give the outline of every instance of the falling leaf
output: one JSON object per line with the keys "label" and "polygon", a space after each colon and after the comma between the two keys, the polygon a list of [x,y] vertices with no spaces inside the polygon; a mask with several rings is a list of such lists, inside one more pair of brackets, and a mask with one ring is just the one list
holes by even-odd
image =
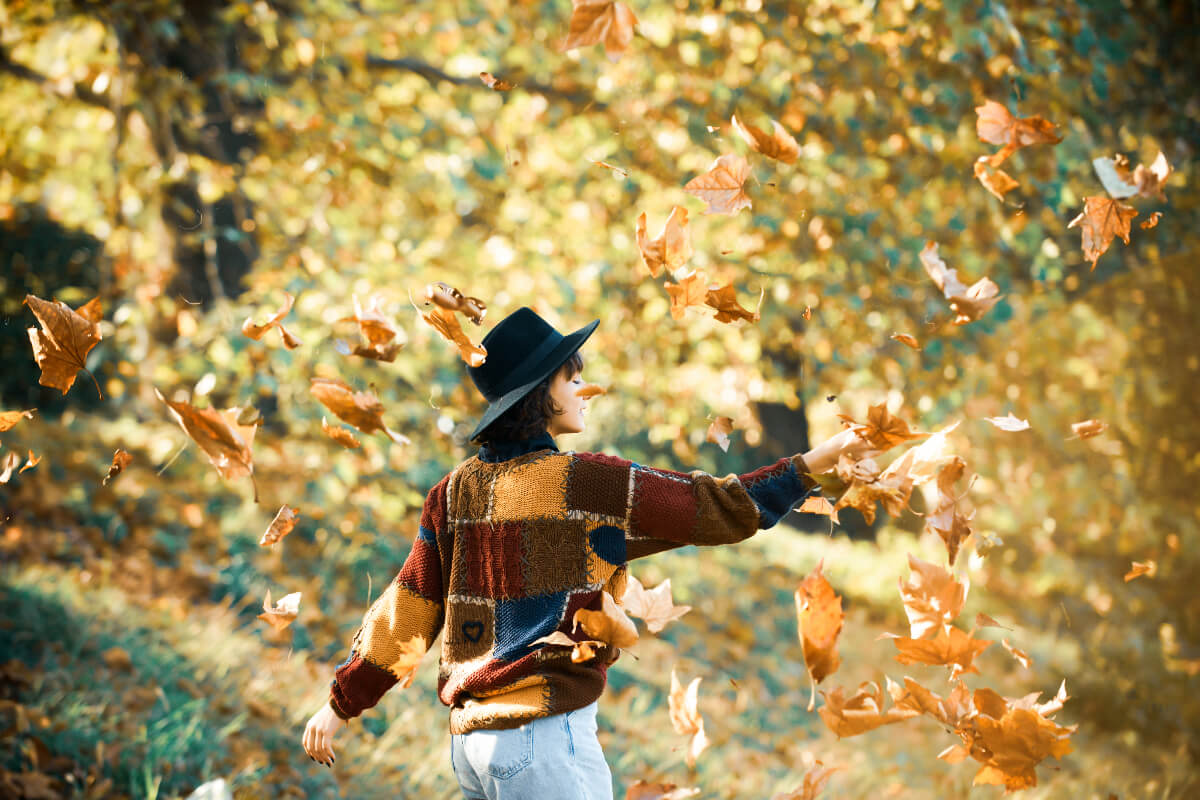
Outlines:
{"label": "falling leaf", "polygon": [[641,618],[646,622],[647,629],[653,633],[658,633],[669,623],[678,619],[691,610],[691,606],[684,605],[676,606],[672,600],[670,578],[666,579],[652,590],[647,590],[636,577],[628,575],[626,589],[621,598],[620,604],[629,615]]}
{"label": "falling leaf", "polygon": [[395,661],[387,666],[388,671],[398,678],[397,688],[406,689],[411,685],[417,669],[428,648],[428,644],[423,635],[415,635],[408,640],[399,644],[399,649]]}
{"label": "falling leaf", "polygon": [[1092,164],[1105,189],[1112,198],[1121,199],[1133,196],[1138,193],[1138,188],[1132,181],[1132,176],[1128,168],[1128,158],[1118,153],[1114,158],[1100,157],[1093,159]]}
{"label": "falling leaf", "polygon": [[340,322],[354,321],[358,324],[360,334],[365,341],[352,347],[348,344],[339,340],[337,344],[339,352],[347,355],[351,354],[366,358],[391,363],[404,346],[404,342],[396,340],[401,331],[394,322],[380,309],[381,299],[377,296],[372,296],[365,309],[361,306],[356,294],[353,298],[355,312],[353,316],[341,318]]}
{"label": "falling leaf", "polygon": [[797,510],[802,513],[813,513],[828,516],[836,523],[840,524],[837,511],[831,503],[826,498],[815,495],[808,496]]}
{"label": "falling leaf", "polygon": [[989,615],[982,613],[978,613],[975,618],[975,627],[997,627],[1012,630],[1009,627],[1002,624]]}
{"label": "falling leaf", "polygon": [[23,418],[33,419],[33,413],[36,409],[19,411],[8,411],[0,412],[0,433],[11,429]]}
{"label": "falling leaf", "polygon": [[729,436],[732,432],[733,428],[733,419],[727,416],[718,416],[709,426],[706,433],[706,441],[716,444],[724,451],[727,452],[730,444]]}
{"label": "falling leaf", "polygon": [[974,165],[974,175],[988,192],[1003,202],[1006,194],[1020,186],[1021,184],[1006,172],[991,164],[991,159],[987,156],[979,156]]}
{"label": "falling leaf", "polygon": [[916,338],[909,334],[905,333],[893,333],[890,337],[891,339],[899,342],[915,350],[919,351],[921,346]]}
{"label": "falling leaf", "polygon": [[605,388],[593,383],[589,383],[582,386],[575,392],[576,396],[585,399],[589,399],[593,397],[606,394],[608,392]]}
{"label": "falling leaf", "polygon": [[664,225],[662,232],[654,239],[649,239],[647,233],[647,218],[644,212],[638,216],[635,232],[636,240],[643,262],[652,277],[657,277],[663,270],[674,271],[683,265],[692,256],[692,249],[687,231],[688,213],[686,209],[680,206],[674,206]]}
{"label": "falling leaf", "polygon": [[815,766],[804,775],[801,785],[790,792],[773,794],[770,800],[816,800],[828,781],[832,774],[843,768],[837,767],[824,768],[822,762],[818,760]]}
{"label": "falling leaf", "polygon": [[282,342],[287,349],[295,349],[301,345],[301,341],[285,328],[281,321],[290,311],[294,302],[293,296],[285,291],[283,304],[278,311],[263,324],[255,324],[252,317],[248,317],[243,324],[241,330],[244,335],[256,341],[260,340],[265,333],[273,327],[278,327]]}
{"label": "falling leaf", "polygon": [[628,170],[614,165],[602,160],[597,160],[589,158],[587,160],[599,167],[606,169],[623,178],[627,178],[629,174]]}
{"label": "falling leaf", "polygon": [[956,269],[950,269],[938,254],[938,243],[929,240],[919,255],[920,260],[927,273],[949,302],[951,309],[957,314],[953,324],[962,325],[977,320],[993,306],[1000,298],[998,285],[985,276],[968,287],[960,281]]}
{"label": "falling leaf", "polygon": [[581,628],[585,634],[610,646],[617,648],[629,648],[639,640],[636,627],[632,620],[607,591],[601,591],[602,608],[598,610],[581,609],[576,611],[573,620],[575,630]]}
{"label": "falling leaf", "polygon": [[483,346],[472,343],[463,331],[454,312],[438,307],[429,312],[421,312],[422,319],[436,330],[449,342],[457,347],[461,358],[470,366],[475,367],[481,366],[486,359],[487,352]]}
{"label": "falling leaf", "polygon": [[884,694],[875,682],[863,682],[853,696],[846,698],[842,687],[835,687],[829,692],[822,692],[825,702],[818,712],[828,727],[840,738],[858,735],[882,726],[896,723],[920,715],[918,710],[893,705],[884,712]]}
{"label": "falling leaf", "polygon": [[947,452],[949,446],[948,437],[959,425],[957,421],[928,436],[923,442],[906,450],[901,457],[892,462],[880,477],[903,476],[912,481],[913,485],[921,485],[937,477],[941,467],[956,457]]}
{"label": "falling leaf", "polygon": [[1097,419],[1091,419],[1072,424],[1071,427],[1075,435],[1081,439],[1091,438],[1103,432],[1107,429],[1107,424]]}
{"label": "falling leaf", "polygon": [[443,282],[437,282],[426,285],[425,294],[426,301],[430,302],[447,311],[454,311],[464,314],[474,325],[480,325],[486,313],[486,305],[478,298],[465,296],[458,289]]}
{"label": "falling leaf", "polygon": [[259,546],[271,546],[289,534],[295,526],[299,518],[298,512],[284,503],[279,510],[267,529],[259,540]]}
{"label": "falling leaf", "polygon": [[985,417],[984,419],[999,429],[1010,432],[1015,432],[1029,429],[1030,425],[1027,420],[1016,418],[1011,412],[1004,417]]}
{"label": "falling leaf", "polygon": [[[30,294],[25,297],[24,304],[28,305],[41,325],[41,330],[31,327],[27,329],[35,359],[42,372],[38,381],[42,385],[58,389],[65,395],[74,383],[77,372],[85,367],[87,355],[102,338],[94,300],[79,310],[88,309],[86,316],[78,313],[61,301],[48,302]],[[99,383],[91,376],[99,394]]]}
{"label": "falling leaf", "polygon": [[1013,152],[1023,147],[1039,143],[1056,144],[1063,139],[1056,131],[1056,126],[1039,116],[1020,118],[1014,117],[1003,105],[988,99],[983,106],[976,107],[977,118],[976,122],[977,134],[981,140],[993,144],[1003,145],[1003,148],[991,157],[992,166],[998,166]]}
{"label": "falling leaf", "polygon": [[0,484],[4,484],[8,483],[14,473],[22,462],[19,453],[10,450],[0,462],[0,468],[3,468],[0,472]]}
{"label": "falling leaf", "polygon": [[327,436],[347,449],[356,449],[361,447],[361,442],[348,430],[339,426],[330,425],[324,416],[322,418],[322,430]]}
{"label": "falling leaf", "polygon": [[1156,227],[1162,216],[1162,212],[1155,211],[1147,219],[1138,224],[1141,229],[1146,230]]}
{"label": "falling leaf", "polygon": [[778,160],[788,164],[794,163],[799,155],[799,146],[796,140],[783,127],[779,122],[771,120],[773,132],[769,135],[754,125],[739,121],[737,117],[733,114],[732,121],[734,128],[745,142],[754,150],[770,158]]}
{"label": "falling leaf", "polygon": [[[822,572],[822,565],[820,561],[815,568],[799,585],[794,594],[798,623],[798,630],[807,671],[814,686],[836,671],[840,665],[840,657],[837,651],[837,640],[844,622],[841,597],[836,594]],[[813,705],[810,700],[809,711]]]}
{"label": "falling leaf", "polygon": [[573,0],[573,11],[568,23],[568,36],[562,47],[564,51],[599,43],[603,43],[608,60],[615,62],[627,51],[632,41],[637,20],[633,11],[624,3],[607,1]]}
{"label": "falling leaf", "polygon": [[717,322],[728,323],[740,319],[756,323],[760,318],[759,308],[766,290],[760,291],[760,296],[755,310],[751,311],[740,305],[737,300],[735,290],[732,283],[718,289],[709,289],[705,298],[705,303],[718,311],[714,318]]}
{"label": "falling leaf", "polygon": [[551,646],[572,647],[571,659],[572,663],[584,663],[595,658],[600,650],[607,645],[603,642],[592,640],[584,640],[576,641],[569,635],[561,631],[555,631],[550,634],[534,640],[532,644],[543,644]]}
{"label": "falling leaf", "polygon": [[266,622],[278,632],[286,628],[298,617],[298,608],[301,596],[301,592],[294,592],[283,597],[273,606],[271,602],[271,594],[268,588],[263,605],[264,613],[258,615],[257,618]]}
{"label": "falling leaf", "polygon": [[651,783],[640,780],[630,785],[625,796],[625,800],[685,800],[700,793],[700,789],[679,787],[671,783]]}
{"label": "falling leaf", "polygon": [[1157,571],[1157,565],[1155,561],[1151,560],[1144,562],[1132,562],[1131,569],[1124,575],[1124,581],[1128,582],[1141,576],[1154,577]]}
{"label": "falling leaf", "polygon": [[1049,756],[1059,759],[1073,751],[1069,738],[1076,728],[1060,726],[1034,711],[1025,709],[1009,709],[999,720],[981,714],[973,720],[975,740],[970,753],[984,765],[975,776],[974,784],[1003,784],[1008,792],[1037,786],[1036,765]]}
{"label": "falling leaf", "polygon": [[41,458],[34,455],[33,450],[28,450],[28,456],[24,465],[18,470],[18,474],[25,472],[26,470],[31,469],[41,462]]}
{"label": "falling leaf", "polygon": [[741,208],[750,208],[751,202],[742,187],[749,174],[749,164],[744,157],[734,154],[726,154],[715,160],[708,171],[692,179],[683,187],[685,191],[698,197],[708,205],[703,213],[713,213],[736,214]]}
{"label": "falling leaf", "polygon": [[1085,197],[1085,209],[1067,225],[1068,229],[1080,224],[1081,236],[1081,245],[1084,257],[1090,261],[1094,270],[1099,257],[1107,251],[1115,237],[1120,236],[1125,244],[1129,244],[1130,225],[1132,220],[1138,213],[1136,209],[1115,199],[1103,196]]}
{"label": "falling leaf", "polygon": [[[200,447],[220,474],[228,480],[249,475],[253,482],[253,466],[251,448],[257,427],[238,425],[237,419],[242,410],[236,407],[220,412],[212,408],[198,409],[187,403],[169,400],[155,388],[155,395],[167,405],[172,415],[184,430]],[[257,487],[254,495],[257,502]]]}
{"label": "falling leaf", "polygon": [[1002,645],[1013,657],[1016,660],[1026,669],[1032,668],[1032,660],[1026,652],[1011,645],[1006,639],[1002,639]]}
{"label": "falling leaf", "polygon": [[940,468],[937,475],[938,498],[933,511],[926,516],[926,531],[936,532],[943,540],[948,550],[948,563],[953,565],[962,542],[968,538],[972,532],[969,524],[975,513],[967,515],[960,510],[958,504],[962,498],[954,492],[954,486],[965,472],[965,462],[959,457],[955,456]]}
{"label": "falling leaf", "polygon": [[382,421],[383,404],[374,394],[367,392],[356,392],[348,385],[339,379],[321,378],[311,378],[310,393],[339,418],[365,433],[380,431],[399,444],[411,444],[408,438],[389,429]]}
{"label": "falling leaf", "polygon": [[963,682],[957,678],[952,681],[954,685],[950,694],[943,698],[910,678],[905,676],[903,687],[888,681],[888,688],[896,707],[931,716],[949,728],[959,728],[976,714],[969,691]]}
{"label": "falling leaf", "polygon": [[502,79],[497,78],[488,72],[480,72],[479,76],[484,85],[498,92],[509,91],[515,88],[514,84]]}
{"label": "falling leaf", "polygon": [[111,464],[107,473],[102,480],[102,485],[106,485],[125,470],[129,466],[133,459],[132,455],[123,449],[118,448],[113,455]]}
{"label": "falling leaf", "polygon": [[665,282],[664,287],[670,298],[670,312],[673,318],[677,320],[683,319],[687,308],[704,305],[708,295],[707,283],[704,274],[696,271],[689,271],[680,278],[678,283]]}
{"label": "falling leaf", "polygon": [[910,634],[913,639],[922,639],[928,632],[944,628],[948,628],[961,611],[968,592],[968,585],[957,580],[952,573],[942,567],[919,559],[909,553],[908,562],[911,571],[909,582],[900,581],[900,594],[910,626]]}
{"label": "falling leaf", "polygon": [[690,737],[686,758],[686,762],[689,768],[694,767],[696,758],[709,744],[704,728],[704,722],[698,710],[698,688],[701,681],[700,677],[694,678],[684,691],[678,679],[675,669],[671,670],[671,686],[668,698],[668,705],[671,722],[676,733]]}
{"label": "falling leaf", "polygon": [[867,423],[858,423],[852,417],[842,414],[837,415],[846,423],[846,427],[856,431],[876,448],[882,450],[887,450],[906,441],[925,438],[930,433],[911,430],[905,420],[890,413],[885,402],[869,407]]}
{"label": "falling leaf", "polygon": [[802,317],[807,321],[811,320],[812,314],[812,308],[806,305],[804,310],[802,313]]}
{"label": "falling leaf", "polygon": [[899,663],[908,664],[919,663],[923,664],[952,666],[952,677],[962,673],[979,673],[973,663],[974,659],[993,642],[989,640],[977,640],[957,627],[952,627],[948,629],[942,627],[933,639],[916,639],[888,634],[884,637],[891,639],[898,652],[895,658]]}
{"label": "falling leaf", "polygon": [[1137,189],[1138,195],[1142,197],[1157,197],[1163,200],[1163,188],[1173,169],[1167,162],[1164,154],[1160,151],[1152,165],[1148,168],[1139,164],[1133,173],[1133,182]]}

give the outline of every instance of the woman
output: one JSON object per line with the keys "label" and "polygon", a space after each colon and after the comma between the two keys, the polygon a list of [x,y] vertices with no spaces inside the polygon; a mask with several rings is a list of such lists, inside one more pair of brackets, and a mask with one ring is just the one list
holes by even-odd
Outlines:
{"label": "woman", "polygon": [[302,741],[311,758],[330,767],[334,761],[332,738],[345,721],[373,706],[398,681],[407,685],[420,654],[441,633],[438,694],[450,710],[452,766],[465,798],[472,800],[613,798],[611,775],[596,737],[596,704],[617,651],[606,647],[585,663],[572,663],[570,648],[534,644],[556,630],[570,635],[576,610],[601,608],[603,591],[621,597],[629,560],[685,545],[717,545],[738,542],[775,523],[814,488],[805,473],[831,470],[842,453],[865,455],[870,445],[848,430],[808,451],[743,475],[718,478],[699,471],[684,473],[654,469],[608,455],[559,451],[553,437],[583,431],[586,399],[580,396],[582,360],[577,352],[599,320],[565,337],[527,307],[503,319],[482,341],[488,352],[486,363],[468,371],[489,405],[471,438],[482,446],[429,491],[412,551],[394,580],[369,609],[353,639],[350,656],[336,668],[329,702],[310,719]]}

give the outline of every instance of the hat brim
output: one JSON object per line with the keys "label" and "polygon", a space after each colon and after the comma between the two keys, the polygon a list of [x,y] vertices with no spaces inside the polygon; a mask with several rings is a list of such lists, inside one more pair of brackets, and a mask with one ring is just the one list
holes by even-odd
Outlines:
{"label": "hat brim", "polygon": [[555,372],[566,360],[582,346],[598,326],[600,320],[596,319],[587,325],[570,334],[564,336],[562,342],[543,358],[532,373],[537,376],[524,384],[513,389],[491,403],[468,439],[473,440],[504,413],[524,397],[540,383]]}

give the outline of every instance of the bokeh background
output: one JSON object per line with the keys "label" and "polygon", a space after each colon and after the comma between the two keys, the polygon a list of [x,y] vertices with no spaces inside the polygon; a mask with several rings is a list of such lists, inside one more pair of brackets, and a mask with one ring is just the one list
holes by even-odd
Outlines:
{"label": "bokeh background", "polygon": [[[666,467],[736,473],[803,449],[881,401],[925,431],[962,421],[951,442],[969,466],[975,534],[960,561],[972,585],[962,625],[982,611],[1012,626],[1001,633],[1035,660],[1024,670],[996,644],[967,684],[1051,695],[1065,677],[1070,699],[1057,721],[1079,725],[1069,757],[1044,763],[1029,798],[1185,798],[1200,794],[1200,603],[1197,599],[1200,454],[1200,247],[1195,151],[1200,138],[1195,2],[664,2],[632,1],[639,34],[615,63],[597,46],[563,52],[570,2],[11,0],[0,7],[0,408],[38,411],[1,438],[5,450],[34,450],[43,461],[0,487],[0,765],[8,788],[31,797],[179,797],[218,777],[239,797],[455,797],[444,711],[434,696],[435,661],[339,735],[336,769],[314,766],[299,742],[367,606],[404,561],[425,491],[474,449],[464,440],[483,408],[456,353],[420,320],[411,300],[442,280],[489,304],[484,327],[527,304],[564,330],[602,319],[585,352],[585,377],[609,389],[592,403],[588,432],[559,442]],[[925,719],[838,741],[811,712],[791,593],[820,558],[848,610],[835,686],[910,674],[935,687],[946,670],[896,664],[880,633],[905,627],[896,581],[907,574],[905,553],[940,561],[945,551],[913,512],[867,524],[848,511],[840,527],[800,514],[734,548],[669,553],[632,565],[647,586],[669,577],[689,615],[642,642],[612,669],[599,724],[619,792],[639,778],[701,787],[703,797],[763,797],[792,788],[816,761],[840,767],[825,796],[919,798],[999,795],[998,787],[970,788],[974,762],[951,766],[935,758],[955,738]],[[692,264],[761,306],[760,322],[723,324],[697,309],[675,321],[662,285],[642,269],[633,230],[642,211],[654,235],[675,203],[691,211]],[[1147,165],[1161,149],[1174,168],[1163,200],[1141,200],[1130,245],[1117,241],[1091,271],[1069,222],[1101,187],[1090,160],[1118,152]],[[83,374],[67,396],[40,386],[27,335],[26,293],[76,304],[101,297],[104,339],[87,360],[104,398]],[[222,480],[153,392],[203,405],[256,407],[255,482]],[[1056,123],[1064,141],[1020,150],[1005,166],[1022,185],[1001,203],[972,178],[974,160],[997,149],[976,137],[974,108],[988,99]],[[364,435],[361,450],[343,450],[319,430],[324,410],[307,391],[311,376],[339,377],[382,398],[387,423],[412,444]],[[1004,296],[982,320],[959,327],[916,257],[928,239],[969,280],[989,275]],[[734,216],[706,216],[682,185],[728,151],[749,155],[753,207]],[[402,329],[406,347],[390,365],[339,354],[355,299],[376,298]],[[690,773],[665,709],[671,667],[703,679],[700,704],[713,744]],[[751,154],[728,124],[733,113],[762,127],[777,118],[803,145],[793,166]],[[293,351],[239,334],[245,317],[266,318],[287,291],[298,299],[286,323],[304,342]],[[280,634],[256,620],[265,593],[303,592],[298,620]],[[281,503],[301,510],[298,528],[271,551],[256,543]],[[716,415],[735,419],[728,453],[703,440]],[[108,487],[99,483],[117,446],[131,451],[135,463]],[[1032,429],[1008,434],[982,420],[1012,411]],[[1089,418],[1108,423],[1101,437],[1072,439],[1070,424]],[[502,94],[479,82],[483,70],[518,84]],[[1131,562],[1150,560],[1158,573],[1125,583]],[[893,331],[917,336],[920,352],[889,339]],[[1155,210],[1164,215],[1153,231],[1135,227]]]}

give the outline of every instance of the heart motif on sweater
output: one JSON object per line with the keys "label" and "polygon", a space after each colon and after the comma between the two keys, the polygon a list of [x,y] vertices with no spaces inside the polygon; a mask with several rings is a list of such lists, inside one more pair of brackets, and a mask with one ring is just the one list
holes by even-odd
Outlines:
{"label": "heart motif on sweater", "polygon": [[471,621],[462,623],[461,630],[465,638],[474,643],[479,641],[484,631],[484,624],[479,621]]}

